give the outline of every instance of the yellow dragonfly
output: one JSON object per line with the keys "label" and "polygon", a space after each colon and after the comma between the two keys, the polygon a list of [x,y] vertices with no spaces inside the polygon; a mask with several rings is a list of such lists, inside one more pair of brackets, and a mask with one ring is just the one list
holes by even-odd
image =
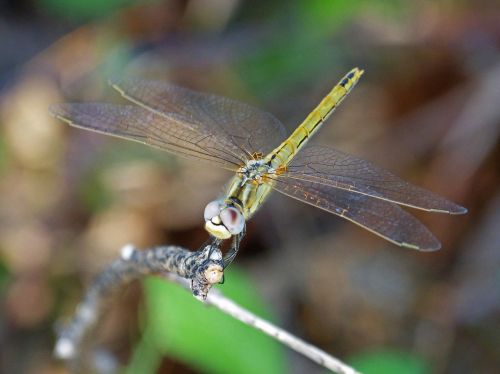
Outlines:
{"label": "yellow dragonfly", "polygon": [[466,209],[433,193],[407,183],[389,172],[359,158],[322,145],[308,144],[309,140],[356,84],[364,71],[355,67],[340,80],[288,138],[282,123],[272,115],[231,99],[211,94],[198,92],[166,83],[125,78],[111,81],[111,86],[134,105],[119,105],[104,103],[64,103],[51,106],[51,114],[73,126],[139,142],[182,156],[212,164],[234,172],[224,196],[208,204],[204,210],[205,228],[217,240],[233,238],[234,244],[227,262],[233,261],[244,233],[246,221],[256,212],[270,194],[274,190],[344,218],[399,246],[425,251],[440,249],[440,243],[427,228],[398,205],[434,212],[453,214],[466,214]]}

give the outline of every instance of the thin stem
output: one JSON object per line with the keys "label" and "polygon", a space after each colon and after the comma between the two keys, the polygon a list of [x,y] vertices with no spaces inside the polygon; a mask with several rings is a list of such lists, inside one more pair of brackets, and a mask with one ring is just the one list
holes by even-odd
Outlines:
{"label": "thin stem", "polygon": [[[213,289],[208,295],[204,302],[208,305],[214,306],[223,312],[227,314],[249,326],[261,331],[322,366],[335,372],[341,374],[360,374],[355,369],[316,347],[263,319],[257,316],[234,302],[223,295],[221,291],[217,289]],[[165,274],[164,277],[183,286],[184,288],[189,289],[189,283],[184,279],[172,274]]]}
{"label": "thin stem", "polygon": [[81,344],[86,334],[96,322],[107,296],[113,291],[131,281],[148,275],[168,272],[191,280],[190,287],[194,296],[201,300],[206,299],[207,295],[213,284],[221,282],[223,275],[223,266],[222,255],[218,246],[211,243],[196,252],[192,252],[178,246],[164,246],[143,250],[137,250],[131,245],[124,246],[121,251],[121,258],[115,261],[100,273],[94,280],[88,289],[83,299],[77,308],[74,316],[68,324],[58,331],[58,337],[54,351],[55,356],[62,359],[71,360],[79,354]]}
{"label": "thin stem", "polygon": [[213,285],[220,282],[223,276],[224,261],[217,241],[212,241],[196,252],[191,252],[183,248],[174,246],[162,246],[140,251],[129,245],[122,247],[121,258],[115,261],[96,277],[78,307],[72,320],[63,328],[59,331],[54,353],[59,358],[73,362],[82,355],[81,345],[84,337],[97,320],[107,296],[112,291],[132,280],[153,274],[160,274],[165,278],[191,291],[196,298],[205,303],[212,306],[254,328],[261,331],[326,368],[341,374],[354,374],[358,372],[334,357],[250,312],[224,296],[219,290],[213,290],[209,293]]}

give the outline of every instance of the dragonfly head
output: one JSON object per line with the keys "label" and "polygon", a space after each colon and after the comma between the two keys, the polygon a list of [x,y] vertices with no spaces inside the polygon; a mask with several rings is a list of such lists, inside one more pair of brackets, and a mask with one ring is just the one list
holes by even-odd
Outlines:
{"label": "dragonfly head", "polygon": [[245,225],[245,219],[240,209],[233,205],[227,203],[222,200],[216,200],[207,204],[204,212],[205,228],[210,234],[219,239],[227,239],[242,232]]}

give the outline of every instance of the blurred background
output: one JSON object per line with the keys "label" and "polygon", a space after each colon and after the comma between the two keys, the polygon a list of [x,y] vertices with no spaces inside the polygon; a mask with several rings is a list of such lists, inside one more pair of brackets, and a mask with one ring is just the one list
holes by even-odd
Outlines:
{"label": "blurred background", "polygon": [[[221,0],[9,0],[0,4],[0,373],[67,373],[69,369],[51,357],[55,326],[68,320],[92,277],[117,256],[122,245],[130,242],[141,248],[162,244],[179,244],[195,250],[208,238],[203,228],[203,206],[221,193],[230,174],[135,144],[68,127],[48,115],[49,104],[65,101],[121,101],[106,84],[108,76],[136,76],[174,82],[202,91],[214,92],[252,104],[275,114],[290,132],[352,66],[365,68],[363,79],[314,140],[368,159],[469,209],[466,216],[447,216],[413,211],[444,244],[439,252],[420,253],[395,246],[339,218],[275,193],[249,224],[241,252],[220,289],[245,306],[366,373],[494,373],[500,366],[500,57],[500,9],[495,1],[348,1],[334,0],[255,1]],[[131,284],[109,299],[109,306],[88,340],[93,354],[87,371],[140,373],[321,373],[325,370],[258,333],[198,303],[189,294],[156,278]]]}

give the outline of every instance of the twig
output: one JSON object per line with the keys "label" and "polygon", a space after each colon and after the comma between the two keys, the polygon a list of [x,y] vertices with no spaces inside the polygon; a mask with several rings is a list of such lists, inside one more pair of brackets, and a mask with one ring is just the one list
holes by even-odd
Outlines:
{"label": "twig", "polygon": [[218,290],[213,290],[209,293],[211,287],[222,280],[224,264],[218,242],[212,242],[196,252],[191,252],[179,247],[171,246],[159,247],[141,251],[136,250],[133,246],[129,245],[122,248],[120,259],[114,262],[99,275],[90,286],[83,300],[77,308],[75,315],[69,324],[59,332],[54,352],[57,357],[66,360],[74,360],[80,353],[80,346],[84,336],[95,323],[107,294],[125,283],[137,278],[152,274],[160,274],[165,278],[190,290],[196,298],[212,306],[250,326],[261,331],[307,357],[322,366],[340,374],[357,374],[357,371],[325,352],[246,310],[226,297]]}
{"label": "twig", "polygon": [[58,333],[58,337],[54,351],[56,357],[70,361],[78,355],[80,346],[85,335],[96,322],[107,295],[112,291],[132,280],[156,273],[163,273],[168,272],[191,280],[190,287],[194,296],[203,301],[213,284],[221,282],[223,275],[223,264],[222,255],[217,242],[214,242],[205,246],[197,252],[191,252],[183,248],[174,246],[163,246],[141,251],[137,250],[131,245],[124,246],[121,251],[121,258],[115,261],[97,276],[87,291],[82,301],[77,308],[73,319],[63,328]]}
{"label": "twig", "polygon": [[[261,331],[322,366],[335,372],[341,374],[360,374],[356,370],[325,352],[267,321],[257,316],[234,302],[223,295],[221,291],[217,289],[213,289],[204,301],[207,304],[215,307],[227,314],[249,326]],[[189,282],[185,279],[179,277],[173,274],[165,274],[164,277],[183,286],[184,288],[189,289]]]}

